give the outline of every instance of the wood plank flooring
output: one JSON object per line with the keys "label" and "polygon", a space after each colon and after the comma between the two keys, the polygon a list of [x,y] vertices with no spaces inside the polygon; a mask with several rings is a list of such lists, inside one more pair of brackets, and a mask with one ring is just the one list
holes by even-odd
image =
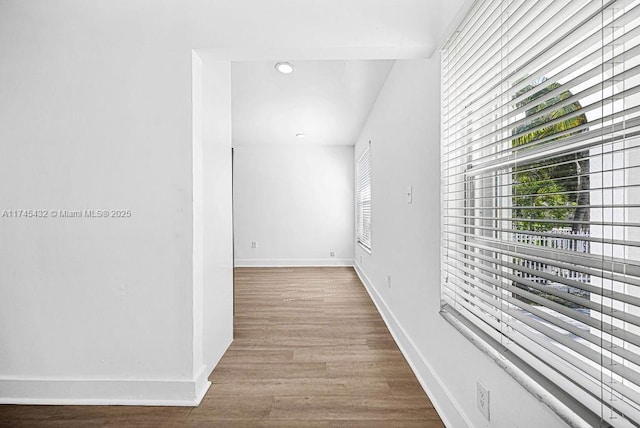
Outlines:
{"label": "wood plank flooring", "polygon": [[236,295],[235,340],[210,377],[212,386],[198,408],[106,406],[0,406],[0,426],[129,426],[316,427],[443,427],[442,422],[394,342],[385,325],[352,268],[236,268]]}

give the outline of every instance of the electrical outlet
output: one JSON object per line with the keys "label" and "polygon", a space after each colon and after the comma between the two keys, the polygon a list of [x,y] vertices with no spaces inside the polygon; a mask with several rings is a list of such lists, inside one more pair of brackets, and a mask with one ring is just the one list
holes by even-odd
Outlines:
{"label": "electrical outlet", "polygon": [[251,244],[251,248],[255,249],[256,247],[257,249],[257,241],[252,241]]}
{"label": "electrical outlet", "polygon": [[489,422],[490,418],[490,393],[488,389],[477,380],[477,406],[480,411],[485,417]]}
{"label": "electrical outlet", "polygon": [[334,257],[335,256],[335,252],[333,251],[331,251],[330,254],[331,257]]}
{"label": "electrical outlet", "polygon": [[387,275],[387,287],[390,288],[391,288],[391,276],[389,275]]}

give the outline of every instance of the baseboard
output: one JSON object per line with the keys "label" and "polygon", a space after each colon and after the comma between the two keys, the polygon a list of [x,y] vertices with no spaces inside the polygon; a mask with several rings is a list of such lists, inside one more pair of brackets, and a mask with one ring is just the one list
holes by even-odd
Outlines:
{"label": "baseboard", "polygon": [[405,331],[367,276],[357,262],[354,262],[354,268],[357,274],[371,298],[395,341],[417,378],[425,392],[429,397],[436,410],[447,427],[472,427],[473,425],[466,415],[460,412],[460,407],[457,402],[432,367],[428,361]]}
{"label": "baseboard", "polygon": [[208,380],[211,373],[208,369],[208,367],[206,364],[201,367],[200,373],[196,377],[194,381],[194,390],[195,394],[194,398],[194,404],[191,406],[198,406],[201,402],[204,397],[211,386],[211,382]]}
{"label": "baseboard", "polygon": [[236,259],[234,266],[237,267],[311,267],[334,266],[353,266],[353,259]]}
{"label": "baseboard", "polygon": [[0,404],[51,405],[126,405],[159,406],[198,406],[212,383],[208,382],[206,366],[203,366],[198,375],[192,380],[80,380],[58,379],[0,379]]}

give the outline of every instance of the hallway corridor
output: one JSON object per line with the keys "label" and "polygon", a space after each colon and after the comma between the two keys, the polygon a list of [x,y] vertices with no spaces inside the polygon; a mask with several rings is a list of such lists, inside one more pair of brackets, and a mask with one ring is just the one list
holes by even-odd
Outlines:
{"label": "hallway corridor", "polygon": [[212,385],[198,408],[43,406],[0,406],[0,426],[8,426],[46,424],[88,426],[94,425],[255,426],[284,427],[316,426],[375,427],[441,427],[442,423],[399,350],[353,269],[349,267],[328,268],[237,268],[235,278],[235,340],[210,377]]}

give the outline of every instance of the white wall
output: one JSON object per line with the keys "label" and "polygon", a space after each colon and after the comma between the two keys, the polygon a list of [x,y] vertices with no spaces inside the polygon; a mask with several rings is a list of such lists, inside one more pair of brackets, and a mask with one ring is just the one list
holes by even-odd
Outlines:
{"label": "white wall", "polygon": [[[290,145],[256,146],[247,145],[235,147],[234,162],[234,228],[236,265],[241,266],[346,265],[351,265],[353,260],[353,179],[353,148],[349,146],[306,146],[303,140],[299,146]],[[252,248],[252,241],[257,241],[257,248]],[[336,253],[332,258],[330,252]]]}
{"label": "white wall", "polygon": [[204,66],[203,86],[204,104],[204,124],[203,135],[205,143],[203,154],[203,180],[204,184],[203,203],[203,291],[201,304],[203,308],[203,362],[206,366],[206,374],[210,373],[233,340],[233,249],[232,170],[231,145],[232,138],[231,123],[231,62],[217,60],[205,52],[200,52]]}
{"label": "white wall", "polygon": [[[187,401],[193,398],[192,335],[191,50],[156,45],[140,51],[142,29],[129,45],[116,24],[111,31],[91,28],[84,10],[70,11],[59,2],[32,2],[25,8],[2,2],[0,46],[1,117],[0,134],[0,199],[3,209],[131,209],[131,219],[1,219],[0,228],[0,401],[17,402],[84,402]],[[79,22],[64,19],[65,10]]]}
{"label": "white wall", "polygon": [[[194,405],[206,390],[207,369],[219,354],[202,337],[221,316],[224,335],[212,336],[221,348],[231,335],[231,299],[224,296],[228,309],[215,315],[202,307],[212,283],[211,258],[202,263],[200,291],[194,263],[194,183],[199,177],[192,167],[192,48],[198,45],[181,15],[191,12],[176,3],[172,8],[155,8],[155,20],[148,17],[153,11],[147,2],[33,2],[0,2],[0,147],[1,209],[119,209],[131,211],[131,218],[92,219],[88,218],[1,219],[0,228],[0,403],[97,403]],[[228,198],[217,200],[215,209],[231,213],[229,138],[226,143],[227,169],[216,157],[209,134],[200,145],[213,156],[204,160],[208,182],[201,187],[205,193],[222,173],[227,175]],[[229,237],[213,243],[204,235],[202,255],[211,254],[211,246],[224,245],[229,253],[226,270],[231,271],[230,221],[225,224]],[[229,273],[215,278],[217,286],[232,290]],[[204,211],[212,211],[210,201],[199,204]],[[167,26],[177,30],[168,37]]]}
{"label": "white wall", "polygon": [[[372,253],[368,254],[356,244],[356,262],[359,272],[396,338],[448,426],[453,427],[551,427],[564,426],[559,418],[528,393],[489,358],[468,341],[439,315],[440,295],[440,216],[439,204],[440,168],[439,148],[440,116],[439,61],[436,54],[431,60],[398,61],[393,68],[356,145],[356,157],[363,151],[367,142],[371,139],[372,175]],[[491,423],[487,422],[476,407],[476,382],[478,378],[491,392]],[[413,204],[407,204],[405,193],[408,185],[413,186]],[[391,275],[391,288],[387,287],[387,275]]]}

